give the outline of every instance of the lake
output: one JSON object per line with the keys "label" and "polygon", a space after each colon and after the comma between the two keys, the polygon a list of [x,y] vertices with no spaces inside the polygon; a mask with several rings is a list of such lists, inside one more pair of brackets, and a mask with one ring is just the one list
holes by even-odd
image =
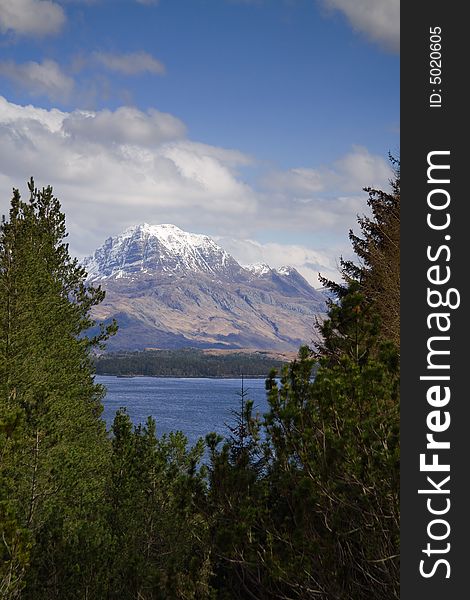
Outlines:
{"label": "lake", "polygon": [[[225,423],[233,424],[233,416],[230,411],[239,409],[240,403],[241,379],[193,378],[168,378],[146,377],[123,378],[112,376],[96,376],[95,380],[106,387],[107,393],[103,401],[104,407],[103,417],[109,430],[117,409],[125,406],[133,424],[144,423],[149,415],[155,418],[158,435],[180,429],[187,437],[192,446],[198,439],[213,431],[225,436],[229,433]],[[254,401],[254,409],[262,414],[268,411],[264,379],[244,379],[244,388],[248,393],[246,397]]]}

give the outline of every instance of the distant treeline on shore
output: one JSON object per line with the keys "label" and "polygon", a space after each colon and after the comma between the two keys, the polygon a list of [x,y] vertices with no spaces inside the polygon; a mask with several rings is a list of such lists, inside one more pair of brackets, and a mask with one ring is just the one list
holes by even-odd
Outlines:
{"label": "distant treeline on shore", "polygon": [[198,349],[187,348],[174,350],[152,350],[112,353],[103,354],[95,359],[96,373],[100,375],[133,376],[178,377],[238,377],[242,375],[246,377],[267,377],[273,368],[279,372],[288,361],[267,352],[249,352],[211,353]]}

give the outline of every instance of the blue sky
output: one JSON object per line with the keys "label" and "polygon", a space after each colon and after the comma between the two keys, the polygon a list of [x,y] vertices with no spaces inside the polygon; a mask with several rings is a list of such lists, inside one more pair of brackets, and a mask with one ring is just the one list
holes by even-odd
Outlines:
{"label": "blue sky", "polygon": [[52,184],[66,211],[71,249],[78,255],[88,254],[106,238],[137,222],[172,222],[182,228],[215,236],[242,263],[265,261],[274,266],[294,264],[315,286],[318,271],[334,277],[336,259],[349,251],[348,228],[354,227],[356,214],[364,212],[367,195],[360,190],[367,185],[386,186],[389,175],[387,152],[399,153],[399,6],[397,0],[54,0],[0,0],[0,210],[7,211],[12,186],[24,188],[26,179],[33,174],[39,185]]}

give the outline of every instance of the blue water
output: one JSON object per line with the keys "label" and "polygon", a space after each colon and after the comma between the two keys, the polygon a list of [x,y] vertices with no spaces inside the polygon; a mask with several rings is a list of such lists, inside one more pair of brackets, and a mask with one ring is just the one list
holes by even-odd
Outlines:
{"label": "blue water", "polygon": [[[213,431],[224,436],[229,434],[226,423],[233,424],[234,418],[230,411],[239,409],[240,401],[241,379],[169,378],[144,377],[120,378],[112,376],[96,376],[96,382],[104,385],[108,391],[104,401],[104,411],[103,416],[109,430],[117,409],[125,406],[133,424],[144,423],[149,415],[155,417],[158,436],[171,431],[180,430],[187,436],[189,444],[193,445],[198,439]],[[264,379],[245,379],[244,388],[248,393],[246,397],[254,401],[254,412],[265,413],[268,409]]]}

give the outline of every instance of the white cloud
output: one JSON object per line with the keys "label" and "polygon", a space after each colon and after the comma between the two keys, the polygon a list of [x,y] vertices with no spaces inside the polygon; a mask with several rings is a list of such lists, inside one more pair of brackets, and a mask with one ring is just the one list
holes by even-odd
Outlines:
{"label": "white cloud", "polygon": [[259,262],[268,264],[273,268],[278,268],[285,265],[294,266],[307,280],[312,286],[317,288],[321,286],[318,278],[318,274],[337,281],[341,281],[336,257],[349,255],[349,248],[345,246],[330,247],[326,250],[322,249],[314,249],[298,244],[260,243],[251,239],[238,239],[227,237],[219,237],[217,241],[243,265]]}
{"label": "white cloud", "polygon": [[392,176],[392,171],[388,163],[381,157],[370,154],[364,147],[356,146],[348,154],[329,165],[322,165],[316,168],[297,168],[285,171],[272,171],[263,177],[262,184],[266,190],[264,204],[265,212],[285,227],[289,224],[300,230],[308,228],[312,231],[327,229],[331,231],[346,231],[354,225],[357,214],[366,212],[364,187],[374,187],[388,190],[389,180]]}
{"label": "white cloud", "polygon": [[62,121],[64,132],[80,139],[107,145],[111,143],[120,144],[140,145],[145,147],[158,145],[165,141],[173,140],[184,137],[186,129],[184,124],[177,118],[167,113],[163,113],[151,108],[145,113],[137,109],[129,107],[121,107],[113,112],[107,109],[95,112],[74,111]]}
{"label": "white cloud", "polygon": [[298,201],[308,202],[315,198],[319,199],[333,190],[335,195],[342,194],[356,194],[366,187],[382,187],[387,185],[392,173],[390,166],[383,158],[372,154],[365,148],[361,146],[354,146],[350,152],[330,165],[324,165],[317,168],[295,168],[285,171],[273,171],[265,177],[263,181],[267,188],[296,197]]}
{"label": "white cloud", "polygon": [[324,4],[329,8],[338,10],[344,13],[354,29],[364,34],[370,39],[388,50],[395,52],[399,52],[400,42],[400,0],[323,0]]}
{"label": "white cloud", "polygon": [[388,187],[388,182],[392,175],[392,171],[389,163],[382,157],[370,154],[367,149],[361,146],[354,146],[352,151],[334,163],[334,167],[333,182],[336,178],[338,185],[343,192],[354,192],[365,187]]}
{"label": "white cloud", "polygon": [[[243,169],[261,167],[253,158],[238,151],[195,142],[186,138],[184,124],[175,117],[152,109],[146,112],[127,107],[94,112],[49,110],[12,104],[0,96],[0,213],[7,213],[12,186],[24,189],[26,180],[33,175],[38,186],[52,184],[66,214],[72,252],[81,255],[91,253],[105,238],[139,222],[172,223],[189,231],[221,236],[230,241],[227,246],[242,263],[264,261],[274,266],[291,263],[316,286],[318,270],[329,277],[335,276],[337,259],[349,246],[347,231],[356,224],[356,214],[365,212],[367,196],[360,190],[363,185],[382,184],[386,174],[385,162],[359,147],[329,166],[272,173],[264,188],[256,188],[242,180]],[[252,240],[263,239],[264,245]]]}
{"label": "white cloud", "polygon": [[136,0],[137,3],[145,5],[157,5],[159,4],[159,0]]}
{"label": "white cloud", "polygon": [[33,96],[47,96],[51,101],[60,100],[65,100],[69,98],[74,88],[74,80],[63,72],[58,64],[52,60],[45,60],[41,63],[31,61],[20,64],[15,63],[12,61],[0,61],[0,74],[10,80]]}
{"label": "white cloud", "polygon": [[5,33],[11,31],[23,35],[35,35],[42,36],[56,33],[60,31],[65,21],[65,16],[62,7],[58,4],[49,0],[0,0],[0,32]]}
{"label": "white cloud", "polygon": [[56,132],[60,131],[64,119],[68,114],[57,109],[48,110],[35,107],[32,105],[23,106],[8,102],[8,101],[0,95],[0,126],[9,126],[13,132],[19,125],[20,129],[24,122],[35,122],[46,128],[52,132]]}
{"label": "white cloud", "polygon": [[[182,144],[173,144],[168,146],[163,150],[163,154],[172,161],[183,177],[191,181],[194,186],[199,188],[209,194],[223,198],[231,195],[242,198],[244,194],[251,195],[248,187],[234,177],[233,173],[227,166],[234,163],[234,157],[230,152],[223,149],[212,148],[205,145],[186,142]],[[227,204],[227,213],[234,211],[238,213],[238,206]]]}
{"label": "white cloud", "polygon": [[185,143],[179,144],[180,150],[189,152],[208,157],[222,162],[232,167],[243,166],[247,166],[255,164],[255,160],[251,157],[237,150],[218,147],[202,143],[187,140]]}
{"label": "white cloud", "polygon": [[[126,108],[95,113],[50,111],[15,105],[0,97],[0,173],[2,212],[7,211],[11,187],[19,187],[32,175],[38,179],[38,185],[52,184],[63,204],[75,243],[74,248],[77,253],[89,253],[108,236],[129,225],[144,221],[157,223],[173,222],[184,228],[210,231],[215,225],[228,231],[246,216],[256,212],[257,199],[253,190],[236,179],[232,165],[246,160],[241,153],[194,143],[181,138],[185,128],[177,118],[154,111],[144,113]],[[74,236],[75,231],[84,232],[83,237]]]}
{"label": "white cloud", "polygon": [[126,75],[134,75],[146,72],[161,75],[165,74],[165,66],[158,60],[144,51],[125,54],[116,54],[101,52],[94,52],[93,57],[98,63],[110,70],[122,73]]}
{"label": "white cloud", "polygon": [[323,191],[326,186],[321,173],[314,169],[304,168],[294,168],[287,171],[276,171],[271,173],[264,181],[267,187],[279,191],[287,191],[291,193],[310,196],[308,195]]}

